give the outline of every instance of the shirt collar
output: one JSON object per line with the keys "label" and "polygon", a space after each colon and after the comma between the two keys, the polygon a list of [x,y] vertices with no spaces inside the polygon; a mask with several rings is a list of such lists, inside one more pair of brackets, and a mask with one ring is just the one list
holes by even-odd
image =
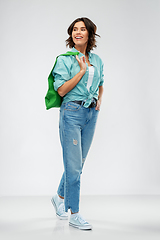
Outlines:
{"label": "shirt collar", "polygon": [[[90,64],[94,66],[95,65],[93,61],[91,60],[93,60],[92,55],[92,54],[93,53],[89,52],[88,51],[89,59]],[[79,58],[82,56],[86,56],[73,47],[72,50],[72,52],[79,52]]]}
{"label": "shirt collar", "polygon": [[80,52],[78,50],[73,47],[72,50],[72,52]]}
{"label": "shirt collar", "polygon": [[[73,47],[72,50],[72,52],[79,52],[78,50]],[[91,58],[91,52],[88,52],[89,58]],[[83,56],[85,55],[80,52],[81,57],[82,56]]]}

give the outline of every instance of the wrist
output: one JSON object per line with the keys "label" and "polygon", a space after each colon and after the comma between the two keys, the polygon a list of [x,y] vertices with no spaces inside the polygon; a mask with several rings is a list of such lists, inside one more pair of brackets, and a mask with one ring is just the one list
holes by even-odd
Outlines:
{"label": "wrist", "polygon": [[101,103],[102,100],[102,97],[98,97],[98,99]]}
{"label": "wrist", "polygon": [[85,74],[86,70],[82,69],[81,69],[79,73],[83,76]]}

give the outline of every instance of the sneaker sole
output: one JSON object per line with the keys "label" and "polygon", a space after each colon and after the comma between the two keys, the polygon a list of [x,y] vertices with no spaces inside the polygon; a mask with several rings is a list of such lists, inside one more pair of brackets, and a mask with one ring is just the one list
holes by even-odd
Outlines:
{"label": "sneaker sole", "polygon": [[52,197],[51,202],[52,203],[54,207],[56,212],[56,216],[61,220],[68,220],[68,216],[64,217],[61,216],[57,214],[57,209],[54,199]]}
{"label": "sneaker sole", "polygon": [[81,226],[73,224],[70,222],[69,221],[69,226],[71,226],[78,229],[83,230],[92,230],[92,226]]}

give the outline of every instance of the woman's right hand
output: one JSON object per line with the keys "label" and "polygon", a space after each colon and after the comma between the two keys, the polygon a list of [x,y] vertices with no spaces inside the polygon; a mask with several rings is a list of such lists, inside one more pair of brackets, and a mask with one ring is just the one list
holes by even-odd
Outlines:
{"label": "woman's right hand", "polygon": [[84,56],[80,57],[80,60],[77,54],[76,56],[76,60],[77,60],[81,70],[81,72],[85,73],[87,68],[85,60],[85,57]]}

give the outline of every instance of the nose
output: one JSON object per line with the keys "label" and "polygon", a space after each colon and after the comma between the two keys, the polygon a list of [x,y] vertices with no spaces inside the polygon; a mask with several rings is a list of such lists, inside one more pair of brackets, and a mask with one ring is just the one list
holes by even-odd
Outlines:
{"label": "nose", "polygon": [[79,29],[77,29],[77,33],[80,34],[81,30]]}

